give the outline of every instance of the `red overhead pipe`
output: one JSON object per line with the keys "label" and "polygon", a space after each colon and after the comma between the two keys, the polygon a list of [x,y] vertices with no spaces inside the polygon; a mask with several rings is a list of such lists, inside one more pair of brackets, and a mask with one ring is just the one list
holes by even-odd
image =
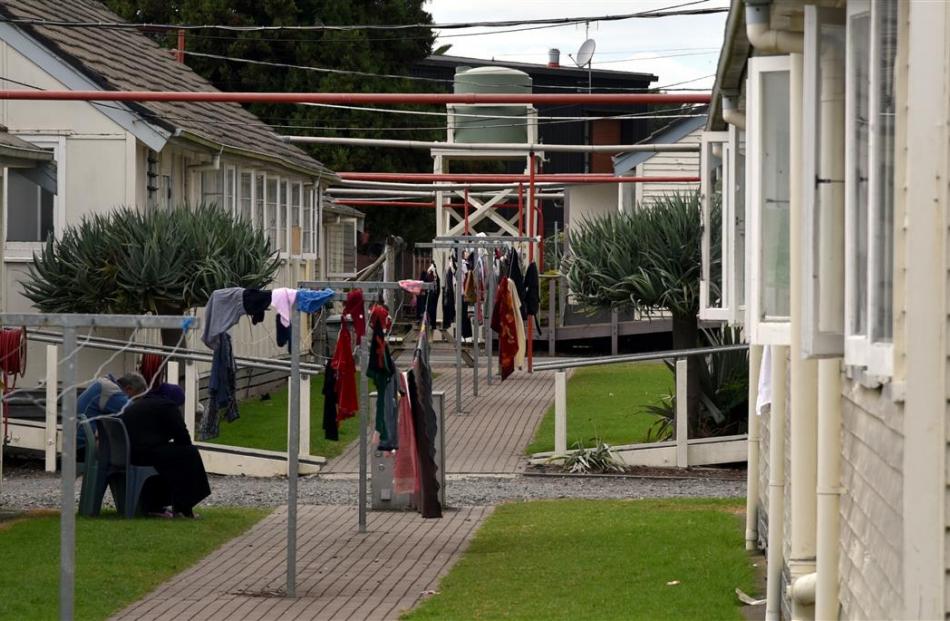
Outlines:
{"label": "red overhead pipe", "polygon": [[[530,175],[520,174],[410,173],[343,172],[337,175],[342,179],[360,181],[419,182],[445,182],[454,181],[460,183],[522,183],[531,181]],[[586,174],[535,174],[535,182],[552,182],[568,184],[613,183],[696,183],[701,180],[698,176],[617,176],[606,174]]]}
{"label": "red overhead pipe", "polygon": [[62,90],[24,90],[0,90],[0,99],[13,100],[133,101],[137,102],[158,101],[191,102],[282,103],[386,104],[553,104],[557,105],[576,104],[637,105],[646,104],[706,104],[710,102],[710,93],[674,93],[563,94],[439,93],[373,93],[273,92],[119,91]]}

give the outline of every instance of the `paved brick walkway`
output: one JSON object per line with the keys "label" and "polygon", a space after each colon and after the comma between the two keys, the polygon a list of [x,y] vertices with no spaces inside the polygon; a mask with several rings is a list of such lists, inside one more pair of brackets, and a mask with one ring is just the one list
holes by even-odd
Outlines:
{"label": "paved brick walkway", "polygon": [[[479,398],[472,397],[472,369],[463,369],[462,408],[466,415],[455,415],[455,369],[442,368],[438,370],[433,389],[445,391],[446,472],[450,474],[476,474],[515,473],[523,471],[526,464],[524,452],[545,412],[553,401],[554,377],[550,372],[530,374],[517,372],[503,382],[495,381],[490,387],[483,374],[479,379]],[[341,455],[330,462],[322,471],[331,474],[355,474],[358,470],[358,444],[354,443]]]}
{"label": "paved brick walkway", "polygon": [[287,619],[316,620],[396,620],[401,612],[414,606],[429,591],[435,589],[439,578],[447,573],[491,508],[465,508],[446,512],[442,520],[423,520],[417,513],[369,512],[367,534],[356,533],[356,507],[328,506],[300,506],[299,514],[297,598],[282,597],[285,581],[285,558],[286,510],[281,508],[241,537],[235,539],[117,615],[115,620],[206,620],[229,619],[244,621]]}

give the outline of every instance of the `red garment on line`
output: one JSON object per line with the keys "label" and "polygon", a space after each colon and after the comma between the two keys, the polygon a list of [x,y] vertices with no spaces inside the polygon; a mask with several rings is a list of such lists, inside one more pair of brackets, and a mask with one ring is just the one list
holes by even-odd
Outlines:
{"label": "red garment on line", "polygon": [[348,314],[351,317],[356,335],[356,343],[360,344],[366,329],[366,324],[364,312],[364,295],[362,289],[354,289],[349,292],[344,303],[344,315]]}
{"label": "red garment on line", "polygon": [[356,367],[352,352],[352,343],[348,327],[344,321],[340,331],[331,365],[336,372],[336,381],[335,385],[337,396],[337,402],[336,419],[338,423],[355,415],[359,408],[356,381]]}
{"label": "red garment on line", "polygon": [[394,490],[397,495],[407,493],[418,494],[421,489],[419,456],[417,449],[408,385],[405,373],[399,373],[399,388],[400,396],[398,404],[398,446],[394,468]]}
{"label": "red garment on line", "polygon": [[517,333],[511,293],[509,287],[513,286],[508,277],[503,277],[498,284],[492,318],[491,328],[498,334],[499,348],[498,352],[501,371],[501,380],[505,379],[513,373],[515,365],[515,359],[518,349]]}

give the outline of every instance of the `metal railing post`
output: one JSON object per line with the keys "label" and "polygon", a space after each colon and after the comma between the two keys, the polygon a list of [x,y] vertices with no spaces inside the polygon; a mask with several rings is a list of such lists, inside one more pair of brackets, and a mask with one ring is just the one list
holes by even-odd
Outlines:
{"label": "metal railing post", "polygon": [[63,396],[63,417],[62,421],[63,433],[62,460],[62,495],[60,559],[60,620],[72,621],[74,614],[75,564],[75,536],[76,514],[75,510],[76,448],[76,406],[77,398],[75,385],[77,362],[77,349],[76,326],[64,326],[63,331],[63,360],[62,379],[65,389]]}
{"label": "metal railing post", "polygon": [[556,292],[557,278],[549,278],[549,297],[548,320],[548,356],[553,357],[556,353]]}
{"label": "metal railing post", "polygon": [[58,390],[58,349],[56,345],[46,345],[46,382],[45,392],[46,400],[45,407],[46,423],[45,434],[46,438],[45,455],[45,472],[56,472],[57,444]]}
{"label": "metal railing post", "polygon": [[559,371],[555,373],[555,418],[554,441],[554,457],[561,457],[567,455],[567,392],[566,371]]}
{"label": "metal railing post", "polygon": [[310,455],[311,446],[310,441],[311,419],[311,383],[312,377],[309,375],[301,374],[300,383],[300,443],[299,454],[305,457]]}
{"label": "metal railing post", "polygon": [[676,376],[675,380],[676,392],[675,434],[676,442],[676,466],[680,468],[688,468],[688,402],[687,395],[689,358],[684,358],[676,360]]}

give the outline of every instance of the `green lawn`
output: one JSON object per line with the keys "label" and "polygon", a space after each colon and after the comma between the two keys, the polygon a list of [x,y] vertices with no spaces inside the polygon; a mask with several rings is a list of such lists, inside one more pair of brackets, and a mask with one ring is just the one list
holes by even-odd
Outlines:
{"label": "green lawn", "polygon": [[[220,425],[220,435],[210,442],[235,446],[280,451],[287,451],[287,431],[288,391],[286,387],[270,393],[270,400],[254,398],[241,402],[239,409],[240,418],[232,423],[222,421]],[[311,383],[311,428],[310,432],[311,454],[329,458],[338,456],[357,435],[358,431],[357,416],[346,420],[340,427],[340,441],[329,441],[325,439],[322,424],[323,400],[323,375],[313,376]]]}
{"label": "green lawn", "polygon": [[[569,380],[567,388],[568,405],[567,414],[568,447],[579,441],[586,446],[593,446],[597,437],[611,445],[645,442],[648,430],[657,417],[642,412],[643,406],[656,404],[674,388],[674,378],[665,365],[656,363],[635,363],[631,364],[582,368],[577,370]],[[545,414],[532,442],[526,449],[528,454],[554,450],[554,409],[553,404]]]}
{"label": "green lawn", "polygon": [[[105,619],[143,596],[163,581],[187,568],[225,542],[242,533],[271,511],[259,508],[207,508],[201,510],[202,520],[122,519],[114,515],[97,518],[77,518],[75,618],[90,620]],[[0,619],[20,619],[41,620],[58,618],[59,550],[59,515],[43,515],[0,524]]]}
{"label": "green lawn", "polygon": [[749,593],[755,593],[755,578],[751,560],[744,550],[742,525],[737,515],[744,505],[742,500],[676,500],[612,501],[562,500],[500,505],[478,531],[466,553],[437,588],[437,594],[403,617],[408,620],[517,619],[573,620],[690,619],[715,620],[742,618],[734,590],[738,587]]}

